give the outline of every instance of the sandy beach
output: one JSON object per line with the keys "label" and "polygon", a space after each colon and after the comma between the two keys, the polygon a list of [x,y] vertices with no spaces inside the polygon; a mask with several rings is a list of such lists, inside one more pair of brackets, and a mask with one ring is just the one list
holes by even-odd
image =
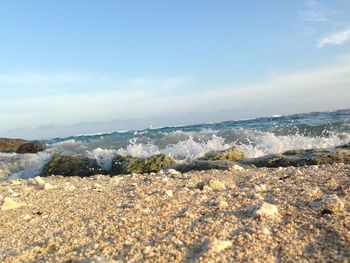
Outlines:
{"label": "sandy beach", "polygon": [[0,262],[7,262],[350,262],[350,166],[342,164],[329,165],[304,167],[235,169],[228,171],[210,171],[202,172],[151,174],[119,176],[112,177],[99,175],[85,178],[56,176],[0,183],[1,206],[0,215]]}

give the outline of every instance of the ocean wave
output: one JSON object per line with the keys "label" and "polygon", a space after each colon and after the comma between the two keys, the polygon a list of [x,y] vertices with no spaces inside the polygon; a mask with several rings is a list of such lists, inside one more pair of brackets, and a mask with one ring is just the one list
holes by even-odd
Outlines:
{"label": "ocean wave", "polygon": [[191,161],[204,155],[208,152],[225,150],[233,146],[241,147],[249,157],[258,157],[269,154],[280,153],[288,150],[301,149],[333,148],[350,142],[350,111],[298,114],[289,116],[271,117],[227,122],[176,127],[168,127],[153,129],[146,129],[134,131],[114,132],[98,134],[74,136],[67,138],[58,138],[46,141],[48,145],[46,151],[36,154],[27,154],[21,155],[4,153],[0,154],[0,176],[4,176],[9,173],[16,177],[29,177],[40,174],[41,169],[50,159],[54,155],[78,155],[93,158],[106,170],[110,170],[113,158],[116,154],[144,158],[161,153],[169,155],[178,161]]}

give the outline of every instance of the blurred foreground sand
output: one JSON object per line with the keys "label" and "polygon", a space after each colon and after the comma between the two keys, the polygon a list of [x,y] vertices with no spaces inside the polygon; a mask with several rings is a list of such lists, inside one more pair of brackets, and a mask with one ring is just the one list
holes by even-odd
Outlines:
{"label": "blurred foreground sand", "polygon": [[0,183],[0,255],[0,262],[271,262],[349,262],[350,256],[350,165],[335,165],[272,169],[258,168],[233,171],[218,171],[194,172],[183,174],[169,174],[135,175],[113,177],[97,176],[87,178],[54,176],[36,180],[20,180]]}

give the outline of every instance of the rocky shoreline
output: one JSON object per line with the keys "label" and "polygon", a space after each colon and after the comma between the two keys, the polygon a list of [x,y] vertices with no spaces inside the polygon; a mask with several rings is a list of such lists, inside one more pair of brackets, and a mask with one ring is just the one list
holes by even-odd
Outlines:
{"label": "rocky shoreline", "polygon": [[[198,171],[217,169],[220,170],[227,170],[237,165],[244,167],[268,167],[273,168],[294,166],[297,167],[308,165],[319,165],[339,163],[350,164],[350,143],[344,145],[338,146],[333,149],[308,149],[290,150],[280,154],[271,154],[256,158],[249,158],[243,150],[238,147],[232,147],[226,150],[209,152],[202,157],[190,162],[180,162],[175,160],[170,156],[159,154],[151,156],[147,158],[138,158],[130,156],[115,155],[112,161],[111,167],[107,169],[101,166],[96,159],[78,155],[54,155],[43,168],[39,175],[45,177],[53,175],[72,176],[77,175],[83,177],[100,174],[119,175],[137,173],[156,173],[162,170],[174,169],[181,172]],[[45,150],[46,146],[44,143],[36,141],[27,141],[19,139],[0,139],[0,152],[14,152],[21,154],[35,153]]]}
{"label": "rocky shoreline", "polygon": [[98,175],[87,177],[74,177],[53,176],[24,180],[17,180],[0,183],[0,229],[0,262],[210,262],[348,262],[350,255],[350,165],[340,163],[299,167],[261,168],[234,166],[227,170],[194,171],[183,173],[171,169],[164,172],[118,176]]}

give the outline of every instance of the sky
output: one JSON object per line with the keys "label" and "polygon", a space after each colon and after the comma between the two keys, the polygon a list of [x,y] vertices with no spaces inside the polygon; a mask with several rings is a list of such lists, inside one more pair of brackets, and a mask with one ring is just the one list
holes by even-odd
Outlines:
{"label": "sky", "polygon": [[350,108],[350,0],[295,0],[291,1],[269,0],[264,1],[224,0],[178,0],[174,1],[152,0],[55,0],[51,1],[41,0],[0,0],[0,137],[44,138],[154,127],[224,121],[282,114]]}

